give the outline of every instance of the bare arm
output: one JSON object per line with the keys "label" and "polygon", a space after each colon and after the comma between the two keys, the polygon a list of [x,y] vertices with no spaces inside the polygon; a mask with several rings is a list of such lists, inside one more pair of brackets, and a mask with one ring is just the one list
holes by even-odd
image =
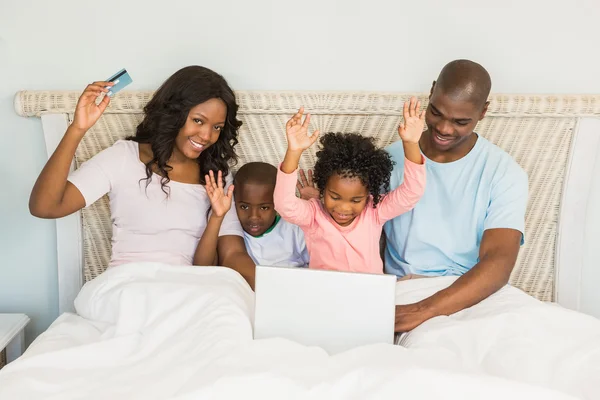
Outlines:
{"label": "bare arm", "polygon": [[277,179],[274,192],[274,200],[275,208],[282,218],[300,226],[306,226],[310,224],[313,219],[314,213],[314,209],[307,200],[296,198],[294,186],[297,178],[295,173],[301,156],[303,151],[312,145],[317,139],[319,132],[315,131],[310,137],[308,134],[308,127],[310,120],[310,115],[309,113],[302,124],[303,107],[286,123],[286,131],[288,146],[284,159],[277,174]]}
{"label": "bare arm", "polygon": [[77,103],[74,120],[67,130],[57,148],[46,164],[33,187],[29,202],[29,208],[32,215],[42,218],[61,218],[81,209],[85,206],[85,199],[77,188],[67,180],[71,163],[78,145],[87,131],[100,117],[110,102],[110,97],[106,96],[99,105],[95,104],[96,98],[103,92],[108,92],[107,86],[112,86],[112,83],[99,81],[87,86]]}
{"label": "bare arm", "polygon": [[398,132],[403,144],[405,157],[404,162],[404,180],[401,185],[385,195],[377,208],[377,213],[381,223],[382,223],[413,209],[424,193],[426,181],[426,170],[424,164],[424,158],[421,153],[418,143],[423,131],[425,123],[425,111],[420,111],[420,103],[415,97],[411,97],[410,102],[405,102],[403,112],[404,121],[398,128]]}
{"label": "bare arm", "polygon": [[225,266],[234,270],[241,274],[253,290],[255,286],[255,264],[248,254],[242,237],[231,235],[218,237],[218,255],[219,265]]}
{"label": "bare arm", "polygon": [[210,266],[215,265],[215,260],[217,260],[217,247],[219,231],[223,220],[223,216],[219,217],[214,215],[209,216],[207,226],[201,237],[194,255],[193,265],[204,266]]}
{"label": "bare arm", "polygon": [[403,146],[406,159],[410,160],[411,161],[416,164],[423,164],[423,157],[422,157],[418,143],[413,143],[403,142]]}
{"label": "bare arm", "polygon": [[85,207],[85,199],[78,189],[71,183],[67,181],[70,166],[74,156],[76,149],[85,133],[72,126],[70,126],[55,151],[46,164],[35,183],[30,196],[29,207],[31,214],[37,217],[44,218],[60,218],[71,214]]}
{"label": "bare arm", "polygon": [[205,188],[211,203],[212,212],[208,220],[206,229],[203,233],[196,250],[194,256],[193,264],[203,266],[214,265],[217,258],[217,248],[219,232],[224,218],[226,214],[230,209],[233,201],[233,192],[234,186],[230,185],[226,192],[223,183],[222,172],[218,170],[218,175],[216,181],[213,171],[209,171],[209,175],[205,175]]}
{"label": "bare arm", "polygon": [[291,173],[295,172],[298,167],[300,158],[302,154],[302,150],[298,151],[291,151],[288,149],[285,154],[284,159],[281,165],[281,171],[287,174],[291,174]]}
{"label": "bare arm", "polygon": [[286,134],[288,143],[288,147],[282,164],[281,165],[281,171],[287,174],[295,172],[298,167],[299,161],[303,151],[310,147],[317,139],[319,135],[319,130],[315,131],[311,136],[308,136],[308,128],[311,117],[308,113],[303,123],[302,118],[305,109],[302,106],[297,113],[286,123]]}
{"label": "bare arm", "polygon": [[395,332],[407,332],[429,319],[441,315],[450,315],[464,309],[472,306],[487,298],[507,284],[516,261],[522,236],[521,232],[513,229],[488,229],[484,233],[480,247],[480,262],[458,279],[450,286],[417,303],[396,306],[396,319]]}

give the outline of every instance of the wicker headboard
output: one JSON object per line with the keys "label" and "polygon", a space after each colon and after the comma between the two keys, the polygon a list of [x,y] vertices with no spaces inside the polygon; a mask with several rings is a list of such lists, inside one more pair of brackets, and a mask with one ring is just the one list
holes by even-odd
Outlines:
{"label": "wicker headboard", "polygon": [[[529,175],[530,195],[526,218],[526,239],[510,282],[541,300],[553,300],[557,232],[564,180],[574,133],[581,117],[600,117],[600,96],[493,95],[487,117],[476,127],[479,133],[511,154]],[[381,147],[397,140],[397,131],[403,103],[412,94],[383,93],[288,92],[236,92],[240,108],[239,117],[243,122],[237,151],[240,157],[238,167],[247,161],[261,161],[277,164],[285,152],[286,144],[283,124],[302,105],[313,115],[312,126],[323,131],[358,132],[367,136],[375,135]],[[77,150],[75,163],[76,167],[116,140],[132,134],[143,116],[142,109],[153,92],[121,92],[113,101],[101,119],[88,133]],[[82,210],[84,277],[86,281],[101,273],[109,261],[111,227],[107,196],[90,207]],[[67,114],[71,120],[79,92],[57,92],[25,91],[18,93],[15,100],[17,112],[24,116],[39,116],[45,113]],[[315,145],[302,159],[300,167],[309,168],[314,164]],[[426,94],[417,94],[423,103],[427,101]]]}

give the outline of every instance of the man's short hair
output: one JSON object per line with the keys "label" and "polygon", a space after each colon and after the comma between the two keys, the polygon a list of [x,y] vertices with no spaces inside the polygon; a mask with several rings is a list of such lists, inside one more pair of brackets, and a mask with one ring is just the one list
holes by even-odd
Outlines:
{"label": "man's short hair", "polygon": [[482,107],[486,104],[491,88],[491,79],[489,74],[484,67],[477,63],[469,60],[455,60],[445,65],[434,85],[434,91],[439,90],[443,93],[455,99],[468,101]]}

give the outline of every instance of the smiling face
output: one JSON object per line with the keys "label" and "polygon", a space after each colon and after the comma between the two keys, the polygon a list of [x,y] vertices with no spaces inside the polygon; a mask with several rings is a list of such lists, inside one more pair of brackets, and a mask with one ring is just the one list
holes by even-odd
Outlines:
{"label": "smiling face", "polygon": [[354,220],[364,209],[367,204],[369,197],[368,190],[359,178],[355,177],[349,178],[343,177],[336,173],[330,176],[327,182],[323,195],[323,204],[325,209],[333,219],[337,223],[341,226],[349,226]]}
{"label": "smiling face", "polygon": [[227,108],[225,104],[221,99],[214,98],[190,108],[185,124],[180,130],[175,141],[175,153],[188,159],[197,159],[205,149],[216,143],[225,124],[227,113]]}
{"label": "smiling face", "polygon": [[446,157],[461,158],[469,152],[477,139],[474,130],[478,122],[483,119],[487,110],[487,103],[482,107],[470,101],[451,96],[433,87],[426,113],[426,123],[428,128],[421,140],[421,146],[428,157],[445,154]]}

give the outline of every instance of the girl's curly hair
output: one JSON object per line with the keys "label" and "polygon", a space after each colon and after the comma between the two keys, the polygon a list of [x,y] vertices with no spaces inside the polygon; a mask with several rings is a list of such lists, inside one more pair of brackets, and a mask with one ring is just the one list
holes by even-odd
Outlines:
{"label": "girl's curly hair", "polygon": [[177,135],[186,122],[190,109],[213,98],[221,99],[226,105],[227,109],[226,121],[217,141],[201,153],[197,160],[200,167],[200,183],[205,184],[205,177],[211,169],[216,175],[218,170],[222,171],[224,179],[229,172],[230,166],[237,162],[237,156],[234,149],[238,142],[238,130],[242,123],[237,118],[238,105],[233,91],[222,76],[207,68],[199,66],[189,66],[179,70],[164,82],[144,108],[145,119],[137,126],[135,135],[126,139],[141,143],[147,143],[151,145],[153,157],[146,165],[146,186],[151,182],[154,164],[162,176],[161,181],[162,190],[168,195],[166,186],[170,180],[168,173],[172,168],[167,163],[173,152]]}
{"label": "girl's curly hair", "polygon": [[373,208],[377,206],[382,197],[382,192],[388,193],[390,185],[390,178],[394,163],[389,155],[385,150],[377,148],[372,137],[365,137],[355,133],[327,133],[320,138],[321,149],[316,153],[317,159],[314,169],[314,180],[322,196],[327,183],[332,174],[337,174],[345,178],[359,178],[362,183],[368,190],[373,200]]}

